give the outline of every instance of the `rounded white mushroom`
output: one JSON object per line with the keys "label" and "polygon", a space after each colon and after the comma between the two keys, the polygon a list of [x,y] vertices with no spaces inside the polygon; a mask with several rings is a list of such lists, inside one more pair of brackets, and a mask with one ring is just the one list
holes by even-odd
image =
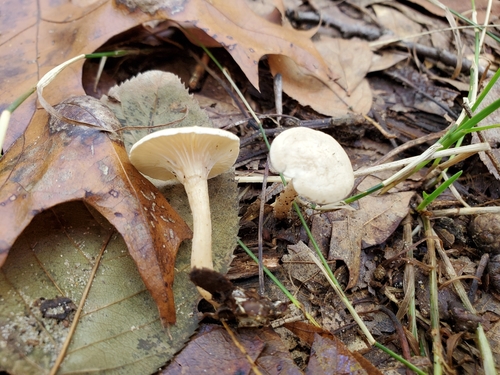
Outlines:
{"label": "rounded white mushroom", "polygon": [[[345,198],[351,191],[354,185],[354,176],[350,159],[340,144],[328,134],[305,127],[297,127],[288,129],[278,135],[271,144],[270,155],[271,169],[291,179],[287,186],[288,193],[292,188],[299,195],[318,204],[326,204],[338,202]],[[290,197],[288,200],[290,205]]]}
{"label": "rounded white mushroom", "polygon": [[[163,180],[177,179],[184,185],[192,213],[193,219],[193,232],[191,262],[191,268],[206,268],[213,269],[212,252],[212,229],[207,180],[228,171],[234,165],[239,153],[239,137],[227,131],[208,127],[182,127],[157,131],[146,136],[133,145],[130,151],[130,159],[133,165],[142,173],[153,178]],[[210,300],[212,296],[208,292],[198,289],[203,297]]]}

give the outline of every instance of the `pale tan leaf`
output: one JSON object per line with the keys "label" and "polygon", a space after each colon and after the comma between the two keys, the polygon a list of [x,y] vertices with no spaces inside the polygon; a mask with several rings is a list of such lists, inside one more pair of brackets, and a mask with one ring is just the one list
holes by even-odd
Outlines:
{"label": "pale tan leaf", "polygon": [[292,61],[284,56],[272,55],[268,57],[269,66],[273,75],[280,73],[283,78],[283,88],[286,93],[304,105],[308,105],[315,110],[323,114],[331,116],[341,116],[352,111],[365,114],[371,109],[372,99],[371,91],[365,77],[369,70],[372,57],[372,53],[367,42],[357,39],[347,40],[325,37],[315,43],[318,50],[326,62],[339,78],[336,82],[326,85],[305,71]]}
{"label": "pale tan leaf", "polygon": [[422,31],[422,27],[416,22],[412,20],[398,10],[393,8],[393,7],[381,5],[373,5],[373,9],[375,12],[377,17],[377,21],[385,28],[392,31],[394,38],[405,38],[406,41],[410,41],[417,42],[419,38],[417,37],[410,37],[420,33]]}

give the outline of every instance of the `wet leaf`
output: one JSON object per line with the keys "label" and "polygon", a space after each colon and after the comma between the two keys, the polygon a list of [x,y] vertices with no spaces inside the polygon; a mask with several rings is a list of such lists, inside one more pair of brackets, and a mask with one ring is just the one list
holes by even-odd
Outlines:
{"label": "wet leaf", "polygon": [[[3,333],[0,337],[0,368],[13,374],[47,374],[60,351],[69,329],[68,325],[42,315],[37,301],[63,296],[71,299],[75,305],[79,305],[85,285],[92,284],[70,345],[58,374],[94,372],[107,373],[150,374],[174,355],[196,329],[198,320],[195,310],[197,291],[189,281],[187,273],[183,271],[176,271],[174,293],[177,306],[177,323],[165,330],[162,326],[155,302],[146,288],[122,237],[96,212],[89,212],[81,201],[59,205],[36,216],[32,222],[15,243],[0,275],[0,293],[3,299],[0,305],[0,328]],[[181,251],[176,262],[176,270],[189,269],[189,251]],[[105,250],[94,279],[88,279],[97,255],[103,247]]]}
{"label": "wet leaf", "polygon": [[0,162],[0,226],[1,230],[0,253],[0,265],[4,263],[10,248],[16,239],[38,213],[63,202],[82,200],[105,217],[123,237],[145,283],[157,304],[164,323],[175,323],[175,309],[172,291],[174,263],[179,244],[191,235],[188,227],[154,186],[129,163],[123,144],[117,135],[99,129],[110,131],[118,128],[117,120],[109,109],[91,97],[75,97],[62,103],[56,107],[64,116],[91,124],[98,127],[78,126],[52,119],[49,124],[39,122],[33,123],[26,133],[5,155]]}

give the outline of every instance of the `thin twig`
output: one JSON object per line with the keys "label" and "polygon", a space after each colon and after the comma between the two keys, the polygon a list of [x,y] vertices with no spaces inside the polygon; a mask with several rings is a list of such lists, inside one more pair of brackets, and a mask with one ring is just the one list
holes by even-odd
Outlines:
{"label": "thin twig", "polygon": [[483,254],[476,270],[476,275],[475,273],[476,278],[472,281],[468,294],[469,299],[471,303],[474,303],[475,295],[477,291],[479,283],[479,281],[483,275],[485,269],[488,264],[489,260],[489,255],[490,254],[487,253]]}
{"label": "thin twig", "polygon": [[114,231],[111,231],[108,237],[105,241],[96,259],[88,280],[87,284],[82,294],[82,296],[71,326],[67,335],[66,339],[53,367],[48,375],[55,375],[59,369],[60,366],[65,357],[68,348],[70,344],[79,321],[80,316],[83,310],[89,292],[91,287],[94,280],[95,275],[100,264],[101,259],[106,248],[114,233]]}
{"label": "thin twig", "polygon": [[[409,345],[402,325],[400,321],[393,312],[383,305],[379,305],[378,309],[389,317],[393,324],[399,338],[400,343],[403,356],[406,360],[411,361],[411,355]],[[411,375],[411,370],[407,368],[406,371],[407,375]]]}
{"label": "thin twig", "polygon": [[245,357],[252,368],[252,369],[256,375],[262,375],[262,373],[258,368],[254,361],[253,360],[249,355],[246,350],[243,346],[238,340],[237,338],[228,325],[224,320],[221,320],[221,322],[228,333],[232,340],[235,345]]}
{"label": "thin twig", "polygon": [[259,276],[259,294],[264,296],[265,292],[263,264],[263,227],[264,211],[266,199],[266,194],[267,178],[269,171],[269,156],[266,162],[264,174],[262,182],[261,199],[259,211],[258,234],[258,257],[259,261],[258,264],[259,268],[258,272]]}

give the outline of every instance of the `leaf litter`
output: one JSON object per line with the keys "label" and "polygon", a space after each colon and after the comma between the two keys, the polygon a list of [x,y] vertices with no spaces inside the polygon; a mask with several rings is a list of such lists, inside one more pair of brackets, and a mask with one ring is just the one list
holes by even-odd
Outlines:
{"label": "leaf litter", "polygon": [[[427,120],[430,125],[426,130],[419,127],[422,117],[422,109],[428,109],[428,105],[423,108],[418,108],[418,105],[421,100],[414,92],[425,91],[432,84],[424,83],[424,88],[417,86],[408,88],[403,86],[407,84],[392,80],[382,79],[379,77],[369,76],[368,80],[371,86],[370,91],[373,95],[373,99],[375,103],[371,113],[382,125],[393,131],[396,136],[396,142],[404,142],[418,138],[423,135],[428,131],[440,131],[439,125],[443,128],[447,124],[442,120],[440,113],[434,110],[429,112],[424,117],[424,125]],[[391,246],[397,242],[398,238],[402,234],[397,230],[393,233],[393,228],[397,227],[397,224],[408,210],[408,203],[402,205],[402,211],[396,210],[396,218],[390,220],[390,224],[384,223],[380,223],[373,226],[373,233],[376,234],[379,230],[384,235],[379,239],[367,240],[367,247],[359,250],[362,247],[357,240],[354,250],[359,252],[361,261],[356,262],[375,264],[388,256],[384,255],[384,251],[390,252]],[[293,222],[277,222],[268,214],[264,226],[264,242],[265,250],[270,249],[276,250],[282,254],[286,251],[287,242],[282,240],[295,238],[294,243],[302,236],[297,226],[289,226]],[[327,132],[331,132],[345,143],[352,145],[355,152],[357,147],[362,148],[366,158],[366,154],[370,154],[368,151],[373,145],[381,142],[380,137],[373,134],[373,130],[367,129],[366,124],[358,124],[348,130],[337,128],[335,130],[328,128]],[[469,186],[462,180],[467,195],[475,204],[479,202],[485,202],[490,198],[495,197],[495,181],[490,180],[486,178],[475,179]],[[401,274],[396,266],[385,280],[382,290],[379,285],[368,293],[364,290],[355,290],[358,297],[363,296],[369,298],[387,296],[396,300],[399,296],[397,290],[395,294],[391,294],[390,287],[393,286],[397,288],[398,282]],[[287,284],[290,290],[294,290],[307,296],[312,302],[307,305],[313,309],[317,309],[321,314],[325,314],[326,323],[331,316],[327,316],[325,301],[330,301],[331,299],[322,298],[322,295],[317,295],[313,289],[307,291],[309,294],[303,292],[302,281],[298,285]],[[295,101],[285,96],[284,101],[285,108],[289,113],[293,113],[303,119],[303,121],[312,117],[321,117],[316,114],[311,114],[311,111],[303,108]],[[255,101],[254,104],[257,108],[265,108],[264,102],[264,98],[272,96],[266,88],[266,79],[261,75],[259,81],[260,93],[255,93],[252,88],[248,89]],[[244,229],[240,234],[249,245],[256,245],[255,234],[257,227],[257,222],[254,218],[253,220],[245,223]],[[420,65],[416,67],[421,71],[414,71],[416,75],[422,74],[427,74],[425,69],[429,69],[435,72],[441,72],[446,71],[446,67],[438,62],[428,59],[419,55],[426,65]],[[262,156],[256,155],[253,160],[245,159],[240,161],[241,169],[247,172],[263,170]],[[337,309],[332,317],[336,322],[335,327],[344,328],[343,332],[349,332],[349,327],[343,326],[344,321],[347,325],[348,320],[344,320],[346,316]],[[456,349],[453,351],[454,361],[460,361],[468,355],[467,350],[463,345],[457,344]],[[326,232],[327,233],[323,241],[325,245],[324,248],[325,253],[330,248],[331,223],[328,214],[324,215],[322,220],[330,224],[330,233]],[[342,267],[338,268],[340,278],[346,285],[351,279],[352,273],[355,272],[355,267],[351,264],[344,273],[347,277],[342,280]],[[423,18],[416,12],[415,16],[410,17],[412,22],[417,21],[417,23],[424,24],[424,28],[433,26],[433,23],[428,21],[422,22]],[[360,222],[365,223],[374,221],[375,218],[384,216],[385,212],[384,206],[381,211],[371,213],[372,217]],[[480,164],[475,162],[467,169],[471,176],[477,176],[478,171],[480,171]],[[374,363],[380,364],[384,362],[384,358],[373,355],[373,351],[365,355]],[[477,249],[475,245],[467,242],[468,247],[467,251],[471,252],[473,259],[477,254]],[[425,247],[416,245],[417,256],[422,257],[425,251]],[[415,181],[408,184],[410,190],[419,188],[420,181]],[[346,11],[349,5],[345,3],[341,11],[351,16],[354,12],[353,9]],[[406,52],[395,49],[389,49],[393,54],[397,54],[409,57],[410,54],[405,55]],[[250,134],[252,129],[240,126],[237,131]],[[244,214],[248,203],[253,201],[242,201],[242,205],[240,213]],[[344,336],[343,338],[351,349],[355,348],[354,341],[350,342],[348,338]],[[246,185],[247,197],[252,196],[251,192],[254,188]],[[334,33],[329,33],[328,36],[322,36],[322,40],[327,40],[333,34],[336,38],[340,37]],[[183,116],[182,110],[178,108],[176,113],[177,117],[176,120]],[[435,100],[440,101],[440,95],[433,92],[431,95]],[[366,315],[366,319],[378,319],[376,314]],[[288,235],[279,236],[276,228],[282,227],[282,232]],[[395,64],[398,60],[390,58],[391,62],[386,64],[385,67],[391,64]],[[245,81],[235,71],[234,75],[238,78],[239,82]],[[373,161],[374,155],[378,155],[377,151],[372,151],[370,157]],[[372,11],[371,5],[367,5],[362,9]],[[381,147],[385,147],[390,143],[386,141],[382,141]],[[326,349],[335,344],[327,343],[323,343]],[[361,225],[355,228],[358,231],[363,231],[364,227]],[[418,39],[422,43],[428,43],[428,39]],[[363,74],[360,74],[356,79],[364,80]],[[300,99],[297,99],[299,104],[308,104]],[[262,146],[254,143],[251,147],[258,148]],[[463,340],[468,340],[467,334],[461,336]],[[401,101],[399,106],[393,106],[396,101]],[[425,307],[425,296],[420,303]],[[438,201],[437,204],[446,204],[446,201]],[[379,334],[383,335],[387,331],[381,330]],[[490,336],[493,337],[495,331],[491,330]],[[247,281],[247,285],[254,285],[251,281]],[[342,86],[345,90],[349,85],[344,84]],[[64,86],[61,86],[59,92],[64,91]],[[370,327],[374,328],[381,326],[375,324]],[[490,320],[494,321],[495,317],[490,315]],[[320,33],[326,28],[319,27]],[[398,67],[411,64],[406,62]],[[254,192],[253,197],[257,196],[260,193]],[[240,258],[240,253],[236,251],[236,256]],[[377,51],[377,53],[383,54],[386,51]],[[218,98],[211,103],[216,105]],[[399,23],[398,27],[404,27],[405,25]],[[342,265],[342,262],[336,261],[337,265]],[[393,7],[401,12],[400,7]],[[295,21],[300,23],[300,16]],[[348,76],[346,69],[343,76]],[[223,99],[226,103],[232,100]],[[92,46],[99,45],[96,41]],[[448,99],[453,105],[453,99]],[[373,113],[374,107],[378,113]],[[338,301],[332,305],[338,306]],[[464,368],[471,370],[465,364]],[[384,81],[383,85],[378,84],[382,81]],[[373,67],[373,62],[368,68]],[[71,93],[71,88],[66,92]],[[406,99],[412,98],[413,102]],[[434,39],[432,43],[438,43]],[[458,78],[464,80],[464,76]],[[393,94],[397,90],[399,90],[397,94]],[[177,196],[177,192],[171,196]],[[496,310],[490,307],[490,311]],[[277,274],[281,273],[278,268]],[[255,76],[253,82],[255,87]],[[406,197],[403,203],[407,202]],[[383,94],[383,99],[379,96]],[[381,114],[378,119],[377,114]],[[59,100],[53,100],[54,103]],[[270,123],[265,125],[269,127]],[[285,13],[281,10],[281,14]],[[452,50],[452,46],[448,49]],[[418,91],[414,88],[418,87]],[[310,103],[314,103],[313,99]],[[210,103],[206,106],[210,107]],[[264,152],[259,155],[264,155]],[[411,191],[406,194],[411,194]],[[346,66],[350,64],[347,62]],[[285,275],[284,280],[287,279]]]}

